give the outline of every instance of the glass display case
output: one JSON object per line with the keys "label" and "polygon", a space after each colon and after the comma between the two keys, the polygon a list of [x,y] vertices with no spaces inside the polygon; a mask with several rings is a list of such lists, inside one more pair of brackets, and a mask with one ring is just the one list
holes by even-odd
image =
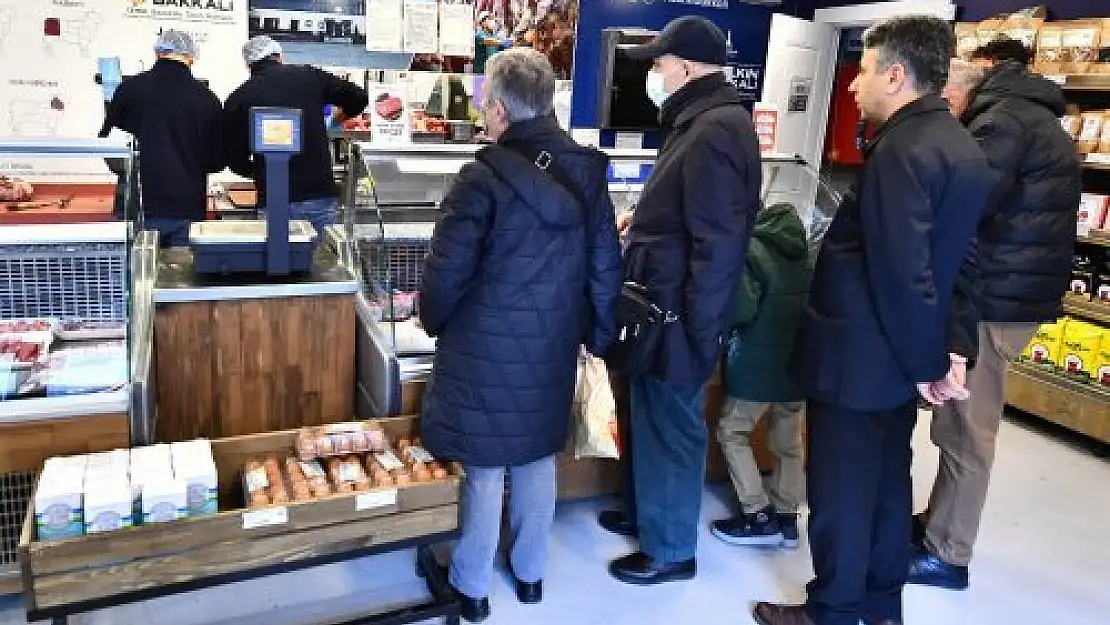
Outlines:
{"label": "glass display case", "polygon": [[[430,371],[436,343],[420,327],[415,312],[423,265],[439,213],[439,205],[462,166],[473,161],[481,145],[465,144],[414,144],[402,146],[382,146],[354,140],[347,163],[343,223],[329,230],[327,237],[341,259],[360,279],[362,287],[358,300],[359,336],[357,353],[359,409],[375,415],[397,414],[402,408],[402,384],[425,378]],[[654,160],[654,150],[606,150],[610,158],[610,189],[618,211],[628,210],[635,202]]]}
{"label": "glass display case", "polygon": [[0,165],[5,173],[0,220],[0,423],[82,415],[130,412],[136,336],[131,322],[146,304],[134,287],[143,283],[144,275],[133,272],[137,260],[153,253],[136,240],[131,198],[134,156],[129,143],[104,139],[52,140],[0,140]]}

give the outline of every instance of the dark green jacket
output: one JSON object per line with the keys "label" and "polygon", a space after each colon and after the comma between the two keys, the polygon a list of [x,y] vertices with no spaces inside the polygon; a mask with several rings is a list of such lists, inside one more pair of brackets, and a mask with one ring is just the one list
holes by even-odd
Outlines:
{"label": "dark green jacket", "polygon": [[760,402],[784,402],[804,399],[802,391],[790,378],[787,367],[797,329],[802,319],[812,273],[812,264],[808,254],[806,230],[792,205],[777,204],[760,211],[753,232],[744,272],[736,298],[725,368],[728,394],[733,397]]}

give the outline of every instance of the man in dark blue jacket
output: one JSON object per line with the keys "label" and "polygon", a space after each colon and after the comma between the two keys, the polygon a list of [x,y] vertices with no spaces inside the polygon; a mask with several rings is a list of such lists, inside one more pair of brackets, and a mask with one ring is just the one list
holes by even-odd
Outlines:
{"label": "man in dark blue jacket", "polygon": [[633,58],[654,60],[647,79],[647,94],[659,108],[664,137],[657,161],[629,224],[623,262],[624,279],[647,287],[655,304],[677,319],[663,327],[662,345],[650,359],[646,373],[630,376],[632,477],[635,503],[624,513],[605,513],[600,522],[611,531],[637,533],[641,550],[611,563],[609,572],[620,581],[640,585],[690,579],[696,574],[695,558],[708,436],[703,413],[703,387],[718,362],[731,311],[730,305],[744,266],[750,233],[758,211],[762,170],[754,127],[735,90],[720,70],[726,63],[726,37],[711,21],[700,17],[682,17],[670,22],[655,41],[628,51]]}
{"label": "man in dark blue jacket", "polygon": [[509,562],[521,602],[538,603],[555,503],[555,456],[566,444],[580,345],[595,355],[603,354],[616,334],[613,308],[620,288],[620,263],[614,210],[607,191],[607,157],[598,151],[577,145],[559,126],[553,115],[554,73],[545,56],[522,47],[497,54],[489,60],[482,107],[488,135],[498,143],[480,150],[476,163],[465,165],[441,205],[443,217],[437,225],[423,275],[419,304],[421,321],[428,334],[438,337],[434,366],[424,401],[420,430],[428,449],[438,457],[463,463],[467,474],[463,495],[462,537],[451,560],[450,583],[463,596],[462,616],[473,622],[489,615],[488,595],[501,520],[506,472],[510,479],[510,523],[514,540]]}
{"label": "man in dark blue jacket", "polygon": [[934,404],[965,395],[947,346],[948,315],[959,268],[974,235],[978,216],[996,179],[981,150],[939,97],[953,47],[952,28],[944,21],[929,17],[900,17],[875,26],[865,33],[860,73],[851,87],[863,118],[879,126],[865,151],[866,161],[855,188],[840,207],[819,251],[807,313],[795,344],[792,371],[808,394],[811,429],[807,487],[810,509],[809,534],[815,574],[804,606],[757,604],[754,616],[761,625],[893,625],[902,623],[902,592],[908,570],[911,502],[911,437],[916,422],[918,393]]}
{"label": "man in dark blue jacket", "polygon": [[159,35],[154,47],[157,60],[152,68],[124,81],[117,89],[108,107],[100,136],[106,137],[114,127],[127,132],[138,140],[143,212],[146,228],[158,231],[161,246],[181,246],[187,244],[190,223],[205,219],[207,175],[224,169],[222,145],[221,105],[214,93],[194,77],[190,69],[197,55],[196,45],[188,33],[167,29]]}

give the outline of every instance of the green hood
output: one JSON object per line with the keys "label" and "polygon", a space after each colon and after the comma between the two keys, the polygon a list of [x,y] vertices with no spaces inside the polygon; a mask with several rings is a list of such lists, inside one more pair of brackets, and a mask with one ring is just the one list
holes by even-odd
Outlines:
{"label": "green hood", "polygon": [[758,239],[765,245],[772,248],[784,258],[793,261],[805,258],[808,252],[807,245],[807,237],[804,226],[798,216],[794,206],[788,203],[778,203],[761,210],[757,217],[756,225],[751,236]]}

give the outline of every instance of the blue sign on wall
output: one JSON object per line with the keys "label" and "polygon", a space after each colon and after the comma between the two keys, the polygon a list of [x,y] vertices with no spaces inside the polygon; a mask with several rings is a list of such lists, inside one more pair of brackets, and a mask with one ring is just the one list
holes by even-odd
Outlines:
{"label": "blue sign on wall", "polygon": [[733,78],[743,98],[750,104],[757,100],[761,92],[772,9],[746,4],[738,0],[591,0],[581,3],[574,62],[573,96],[571,126],[583,128],[597,127],[598,72],[600,67],[601,31],[606,28],[626,27],[660,30],[672,19],[685,15],[702,15],[713,21],[731,37],[732,51],[729,57]]}

